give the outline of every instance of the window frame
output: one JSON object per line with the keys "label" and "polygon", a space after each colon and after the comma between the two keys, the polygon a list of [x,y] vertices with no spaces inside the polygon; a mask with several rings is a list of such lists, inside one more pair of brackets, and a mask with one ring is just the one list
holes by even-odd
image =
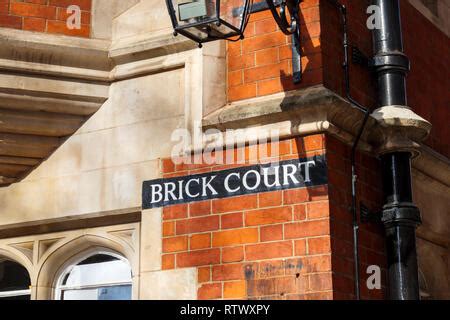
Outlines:
{"label": "window frame", "polygon": [[[56,282],[55,286],[54,295],[54,300],[63,300],[63,291],[90,289],[97,289],[110,287],[117,286],[130,286],[133,290],[133,285],[132,270],[130,262],[126,258],[119,254],[111,251],[103,250],[98,250],[100,251],[95,251],[78,255],[77,259],[76,259],[69,264],[64,266],[63,271],[59,275]],[[130,277],[130,281],[113,282],[98,283],[94,285],[72,286],[68,286],[62,284],[67,275],[69,275],[78,264],[83,261],[87,259],[97,255],[106,255],[111,256],[126,263],[129,266],[131,275]]]}

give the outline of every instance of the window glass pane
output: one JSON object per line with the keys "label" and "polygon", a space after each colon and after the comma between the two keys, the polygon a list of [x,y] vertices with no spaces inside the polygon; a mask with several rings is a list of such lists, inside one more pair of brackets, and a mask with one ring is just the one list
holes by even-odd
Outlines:
{"label": "window glass pane", "polygon": [[67,290],[63,291],[63,300],[131,300],[131,295],[132,285],[123,285],[121,286],[114,286],[94,288],[84,289],[71,290]]}
{"label": "window glass pane", "polygon": [[63,284],[67,286],[75,286],[98,285],[107,283],[130,282],[131,280],[131,274],[129,265],[125,262],[121,260],[116,260],[114,261],[89,264],[76,265],[72,270]]}
{"label": "window glass pane", "polygon": [[131,289],[132,289],[131,285],[126,285],[128,286],[115,286],[103,288],[100,288],[99,291],[98,300],[131,300]]}
{"label": "window glass pane", "polygon": [[95,288],[93,289],[89,289],[71,290],[67,290],[62,293],[62,300],[97,300],[98,294],[98,290],[99,289]]}
{"label": "window glass pane", "polygon": [[14,291],[23,290],[28,290],[30,285],[30,279],[29,275],[27,271],[24,267],[17,263],[7,260],[0,260],[0,292]]}

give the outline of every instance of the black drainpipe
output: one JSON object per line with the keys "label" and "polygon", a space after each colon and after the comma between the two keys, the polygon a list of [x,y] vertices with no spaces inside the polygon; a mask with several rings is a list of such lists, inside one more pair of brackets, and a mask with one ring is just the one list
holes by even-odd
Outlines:
{"label": "black drainpipe", "polygon": [[[388,292],[390,300],[419,300],[418,270],[417,263],[415,230],[421,222],[419,209],[414,205],[412,198],[411,175],[411,153],[407,151],[392,151],[381,156],[385,199],[382,217],[386,232],[386,237],[388,268]],[[400,13],[399,0],[372,0],[372,4],[381,7],[381,29],[373,29],[373,42],[375,55],[372,61],[378,84],[378,97],[379,107],[398,106],[407,107],[406,86],[406,75],[409,70],[409,60],[403,52],[403,46]]]}

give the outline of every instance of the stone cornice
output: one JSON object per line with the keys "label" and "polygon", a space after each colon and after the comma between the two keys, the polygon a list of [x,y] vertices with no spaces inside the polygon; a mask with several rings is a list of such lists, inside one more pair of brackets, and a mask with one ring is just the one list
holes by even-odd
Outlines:
{"label": "stone cornice", "polygon": [[[4,45],[0,46],[0,71],[24,74],[37,74],[41,76],[48,76],[54,78],[67,78],[110,83],[134,75],[133,71],[128,75],[123,73],[124,67],[118,73],[116,69],[126,64],[157,58],[163,58],[168,55],[195,49],[196,45],[191,41],[183,37],[175,37],[170,33],[164,32],[156,34],[135,36],[114,41],[78,38],[47,34],[43,34],[18,30],[13,30],[0,28],[0,42]],[[155,68],[149,65],[150,69]]]}
{"label": "stone cornice", "polygon": [[116,65],[143,59],[149,59],[190,50],[194,49],[198,46],[195,43],[184,37],[175,37],[170,33],[164,32],[162,33],[141,35],[117,40],[113,42],[109,50],[109,57],[114,61]]}
{"label": "stone cornice", "polygon": [[109,72],[112,68],[112,63],[108,56],[110,42],[103,40],[88,39],[60,36],[0,28],[0,42],[3,44],[0,47],[0,70],[5,71],[45,75],[56,77],[78,78],[82,79],[102,81],[108,81]]}

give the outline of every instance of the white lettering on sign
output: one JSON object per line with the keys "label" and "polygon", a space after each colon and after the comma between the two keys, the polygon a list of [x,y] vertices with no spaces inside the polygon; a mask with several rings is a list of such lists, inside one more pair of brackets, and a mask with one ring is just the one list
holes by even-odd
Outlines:
{"label": "white lettering on sign", "polygon": [[232,193],[237,192],[241,187],[239,186],[233,189],[230,188],[229,183],[229,179],[234,176],[236,176],[239,180],[240,178],[240,173],[232,173],[228,175],[227,175],[225,179],[224,180],[224,186],[227,192]]}

